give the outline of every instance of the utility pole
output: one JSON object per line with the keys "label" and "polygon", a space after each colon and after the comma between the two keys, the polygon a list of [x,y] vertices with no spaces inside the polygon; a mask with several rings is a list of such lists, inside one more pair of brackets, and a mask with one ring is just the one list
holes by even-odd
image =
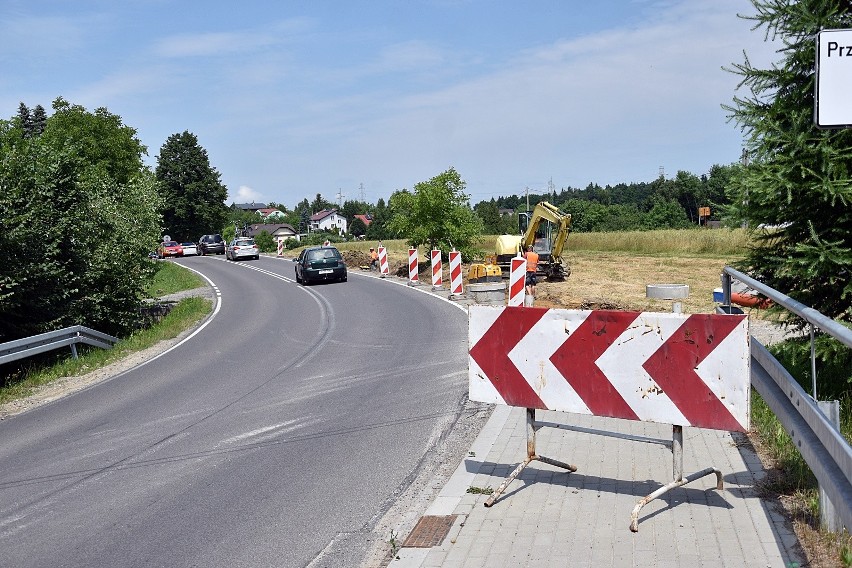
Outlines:
{"label": "utility pole", "polygon": [[342,208],[342,200],[344,196],[342,193],[342,190],[339,188],[337,196],[339,209],[340,208]]}

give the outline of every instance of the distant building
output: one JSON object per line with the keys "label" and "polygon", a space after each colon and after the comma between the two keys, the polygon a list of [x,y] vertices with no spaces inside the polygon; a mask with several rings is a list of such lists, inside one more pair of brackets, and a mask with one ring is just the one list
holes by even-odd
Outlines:
{"label": "distant building", "polygon": [[254,238],[262,232],[265,231],[271,235],[276,240],[280,238],[288,239],[293,238],[300,240],[299,236],[294,228],[288,224],[254,224],[249,226],[248,231],[248,236]]}
{"label": "distant building", "polygon": [[499,208],[498,211],[500,216],[510,216],[514,214],[514,209],[508,208]]}
{"label": "distant building", "polygon": [[310,231],[317,231],[322,230],[336,232],[342,234],[347,232],[347,222],[346,218],[338,214],[337,210],[323,210],[310,216]]}
{"label": "distant building", "polygon": [[268,207],[263,203],[257,203],[251,202],[253,203],[249,203],[235,204],[232,206],[244,211],[257,212]]}
{"label": "distant building", "polygon": [[285,213],[276,208],[271,208],[267,207],[258,210],[257,212],[263,216],[265,220],[274,221],[272,220],[280,219],[286,217]]}
{"label": "distant building", "polygon": [[369,226],[372,222],[372,216],[369,214],[355,214],[354,217],[361,220],[364,224],[365,226],[369,227]]}

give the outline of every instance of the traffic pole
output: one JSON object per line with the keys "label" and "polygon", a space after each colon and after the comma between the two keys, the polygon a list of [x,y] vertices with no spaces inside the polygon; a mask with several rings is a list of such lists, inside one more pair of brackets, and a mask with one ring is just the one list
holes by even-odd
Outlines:
{"label": "traffic pole", "polygon": [[409,248],[409,278],[408,285],[413,286],[419,284],[418,269],[418,265],[417,248]]}
{"label": "traffic pole", "polygon": [[381,277],[384,278],[389,272],[389,268],[386,248],[382,246],[378,246],[378,253],[380,269]]}
{"label": "traffic pole", "polygon": [[510,268],[510,276],[508,306],[521,306],[525,305],[525,287],[526,265],[526,260],[519,255],[511,259]]}
{"label": "traffic pole", "polygon": [[434,248],[431,252],[432,280],[432,289],[435,290],[443,288],[442,271],[443,270],[442,266],[441,251]]}
{"label": "traffic pole", "polygon": [[453,251],[449,253],[450,271],[451,288],[450,292],[452,298],[461,297],[463,293],[463,283],[461,265],[461,254],[454,249]]}

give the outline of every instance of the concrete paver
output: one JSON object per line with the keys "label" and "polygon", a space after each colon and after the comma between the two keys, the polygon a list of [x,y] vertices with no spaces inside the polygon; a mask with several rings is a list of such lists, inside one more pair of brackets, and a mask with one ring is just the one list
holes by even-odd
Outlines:
{"label": "concrete paver", "polygon": [[459,514],[453,529],[440,545],[429,549],[401,548],[392,568],[439,567],[472,568],[482,566],[662,567],[729,566],[784,567],[804,564],[795,549],[796,538],[791,528],[758,497],[753,484],[762,476],[762,467],[750,449],[737,443],[729,432],[688,428],[684,429],[684,474],[715,466],[722,471],[725,488],[717,492],[714,474],[704,477],[650,502],[640,512],[638,533],[629,531],[630,514],[639,499],[672,480],[671,426],[538,410],[535,421],[562,425],[537,430],[536,451],[542,455],[578,466],[574,474],[536,460],[529,464],[491,508],[482,506],[489,494],[466,493],[468,487],[495,489],[526,455],[526,419],[524,409],[498,406],[464,461],[425,514],[432,515]]}

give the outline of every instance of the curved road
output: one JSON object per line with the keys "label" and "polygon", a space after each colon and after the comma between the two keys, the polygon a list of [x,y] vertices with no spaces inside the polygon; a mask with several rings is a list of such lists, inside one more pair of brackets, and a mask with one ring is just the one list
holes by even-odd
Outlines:
{"label": "curved road", "polygon": [[294,282],[293,263],[272,257],[236,263],[210,256],[179,260],[209,277],[222,297],[218,311],[200,332],[159,358],[65,398],[0,422],[0,565],[22,567],[159,566],[180,567],[305,566],[325,550],[337,549],[336,562],[355,567],[369,544],[371,527],[416,474],[422,458],[458,417],[466,392],[466,316],[456,307],[440,299],[350,271],[349,282],[303,287]]}

